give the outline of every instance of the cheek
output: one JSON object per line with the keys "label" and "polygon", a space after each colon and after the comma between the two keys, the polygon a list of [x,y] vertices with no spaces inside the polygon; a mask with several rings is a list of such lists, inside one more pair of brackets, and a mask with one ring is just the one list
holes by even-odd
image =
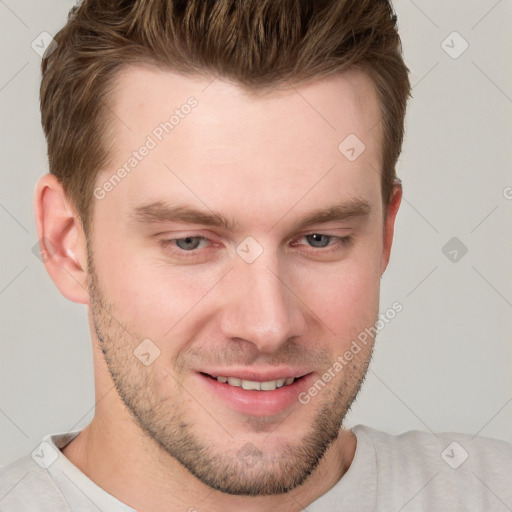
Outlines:
{"label": "cheek", "polygon": [[[161,259],[149,258],[146,253],[123,242],[122,238],[112,231],[103,233],[94,255],[99,284],[106,297],[114,304],[117,319],[141,337],[156,340],[186,338],[187,326],[193,318],[208,312],[207,301],[201,302],[206,294],[213,289],[226,270],[208,265],[174,266],[168,265]],[[288,273],[292,289],[321,322],[339,339],[348,340],[366,327],[373,324],[378,313],[380,278],[380,259],[381,243],[374,232],[372,236],[364,236],[366,241],[358,246],[342,261],[326,263],[310,261],[288,267]],[[303,309],[303,303],[296,306]]]}
{"label": "cheek", "polygon": [[177,268],[160,261],[152,260],[142,251],[123,246],[120,239],[112,237],[108,242],[95,250],[95,264],[99,285],[103,293],[114,306],[117,319],[140,337],[152,339],[157,343],[167,337],[175,338],[176,333],[185,325],[180,323],[215,283],[219,279],[212,271],[198,266],[194,269],[185,267]]}
{"label": "cheek", "polygon": [[309,291],[304,294],[305,302],[336,336],[341,336],[344,340],[348,336],[374,322],[378,311],[379,295],[379,279],[374,272],[366,272],[360,269],[350,267],[341,269],[337,272],[331,272],[322,279],[321,273],[317,274],[313,282],[305,283],[305,288]]}
{"label": "cheek", "polygon": [[337,340],[343,340],[348,343],[367,327],[372,326],[375,322],[378,314],[380,285],[380,265],[379,242],[373,242],[366,247],[361,247],[346,259],[335,264],[324,265],[318,264],[306,273],[298,274],[297,280],[298,286],[302,291],[301,297],[307,305],[322,322],[323,328],[328,328]]}

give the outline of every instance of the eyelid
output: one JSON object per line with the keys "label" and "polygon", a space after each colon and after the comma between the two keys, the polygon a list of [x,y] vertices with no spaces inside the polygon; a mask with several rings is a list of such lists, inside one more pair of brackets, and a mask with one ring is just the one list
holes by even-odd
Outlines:
{"label": "eyelid", "polygon": [[[301,237],[316,234],[335,237],[342,237],[352,231],[353,227],[338,227],[326,228],[324,227],[314,228],[304,229],[296,233],[287,240],[289,241]],[[166,232],[161,232],[151,235],[151,238],[156,238],[168,236],[170,238],[164,238],[167,240],[179,240],[185,238],[205,238],[211,241],[211,233],[206,233],[198,231],[183,230],[183,231],[174,232],[170,233]],[[339,232],[340,230],[346,234],[341,235],[332,233],[333,232]]]}
{"label": "eyelid", "polygon": [[353,238],[351,234],[343,236],[335,235],[324,233],[318,231],[314,231],[294,238],[294,240],[300,240],[300,239],[308,236],[315,235],[326,236],[336,241],[336,243],[332,243],[324,247],[316,247],[308,246],[307,251],[322,253],[334,252],[339,249],[347,246],[352,242]]}
{"label": "eyelid", "polygon": [[[215,244],[211,239],[204,235],[188,233],[183,236],[178,236],[171,238],[160,240],[159,243],[164,249],[170,246],[174,248],[168,252],[179,257],[187,258],[201,257],[208,248]],[[307,250],[301,252],[308,252],[322,254],[326,255],[348,247],[348,245],[352,243],[353,237],[351,234],[343,236],[335,235],[318,230],[316,231],[310,231],[300,234],[295,235],[291,242],[296,241],[311,235],[315,235],[326,236],[336,241],[324,247],[315,247],[309,246]],[[209,242],[208,247],[199,248],[188,251],[177,248],[174,242],[187,238],[199,239]],[[301,244],[292,244],[296,246]]]}
{"label": "eyelid", "polygon": [[[329,236],[337,237],[337,236],[341,237],[353,231],[353,227],[334,227],[330,228],[322,227],[314,228],[304,229],[300,231],[293,235],[292,239],[304,236],[315,234],[319,234]],[[339,234],[339,232],[343,232],[345,234]],[[334,233],[337,232],[337,234]]]}
{"label": "eyelid", "polygon": [[[327,236],[334,238],[344,238],[350,234],[353,228],[345,227],[343,228],[326,228],[304,230],[297,233],[288,239],[288,242],[292,241],[296,239],[315,234]],[[182,233],[169,233],[169,238],[165,237],[162,241],[172,241],[181,240],[187,238],[198,238],[205,239],[211,242],[214,242],[209,234],[199,233],[192,231],[185,231]],[[152,238],[156,238],[167,235],[165,233],[157,233],[151,236]],[[340,234],[333,234],[332,231],[340,231],[349,232],[342,235]]]}

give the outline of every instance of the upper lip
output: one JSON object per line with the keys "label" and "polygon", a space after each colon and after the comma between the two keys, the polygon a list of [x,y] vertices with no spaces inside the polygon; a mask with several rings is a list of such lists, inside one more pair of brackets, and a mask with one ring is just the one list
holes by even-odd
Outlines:
{"label": "upper lip", "polygon": [[298,378],[303,376],[312,372],[312,369],[300,368],[288,368],[274,369],[263,369],[259,370],[253,369],[227,368],[207,369],[201,370],[201,373],[205,373],[215,378],[219,376],[228,377],[235,377],[244,380],[264,382],[293,377]]}

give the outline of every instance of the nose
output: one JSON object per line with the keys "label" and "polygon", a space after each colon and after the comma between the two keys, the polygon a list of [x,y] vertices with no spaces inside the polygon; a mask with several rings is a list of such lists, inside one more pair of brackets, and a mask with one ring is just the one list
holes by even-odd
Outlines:
{"label": "nose", "polygon": [[289,339],[303,334],[305,327],[305,319],[301,306],[305,307],[293,286],[282,272],[277,257],[269,254],[265,251],[254,262],[248,263],[240,259],[236,261],[233,268],[222,282],[221,297],[221,330],[226,339],[248,341],[254,344],[260,352],[273,353]]}

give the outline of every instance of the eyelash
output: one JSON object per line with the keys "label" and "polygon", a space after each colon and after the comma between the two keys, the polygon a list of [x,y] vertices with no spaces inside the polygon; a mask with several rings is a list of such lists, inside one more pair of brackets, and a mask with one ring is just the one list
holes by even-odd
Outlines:
{"label": "eyelash", "polygon": [[[329,254],[334,253],[348,247],[352,242],[352,236],[346,236],[342,237],[315,232],[303,235],[299,239],[314,235],[318,235],[337,240],[339,242],[334,245],[329,245],[325,247],[310,247],[315,252],[320,251],[325,254]],[[207,241],[208,238],[201,236],[186,236],[178,238],[163,240],[159,242],[162,247],[172,253],[184,258],[193,257],[197,257],[199,249],[195,249],[188,251],[180,249],[170,249],[170,247],[176,247],[174,242],[186,239],[198,239]]]}

